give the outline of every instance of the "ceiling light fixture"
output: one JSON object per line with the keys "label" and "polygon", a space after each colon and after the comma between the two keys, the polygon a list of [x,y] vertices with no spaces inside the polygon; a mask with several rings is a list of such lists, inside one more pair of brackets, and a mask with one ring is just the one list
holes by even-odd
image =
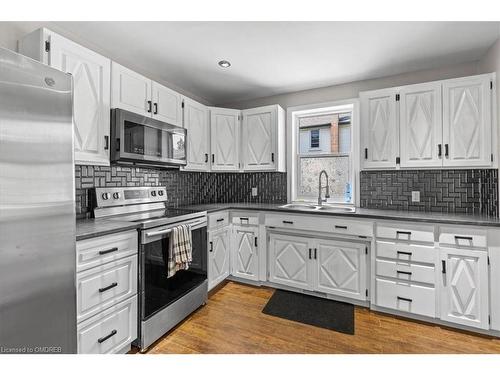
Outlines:
{"label": "ceiling light fixture", "polygon": [[226,60],[222,60],[218,62],[218,65],[223,68],[229,68],[231,65],[232,64],[228,61]]}

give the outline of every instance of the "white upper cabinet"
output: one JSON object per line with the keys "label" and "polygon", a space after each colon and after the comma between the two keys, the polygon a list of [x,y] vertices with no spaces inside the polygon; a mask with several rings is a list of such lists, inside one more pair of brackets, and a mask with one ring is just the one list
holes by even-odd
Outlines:
{"label": "white upper cabinet", "polygon": [[361,109],[361,158],[363,168],[389,169],[394,168],[432,168],[449,167],[454,168],[491,167],[497,164],[493,156],[496,152],[497,125],[492,114],[496,109],[492,100],[494,73],[481,75],[360,93]]}
{"label": "white upper cabinet", "polygon": [[167,123],[178,126],[182,126],[182,98],[180,94],[172,90],[153,81],[152,86],[153,118],[154,118]]}
{"label": "white upper cabinet", "polygon": [[242,135],[241,139],[242,155],[242,168],[247,171],[258,171],[273,170],[284,171],[285,166],[284,143],[285,139],[284,135],[285,117],[283,109],[277,105],[255,108],[242,111]]}
{"label": "white upper cabinet", "polygon": [[487,252],[485,251],[466,249],[451,249],[441,248],[441,255],[443,278],[443,285],[441,299],[441,319],[447,321],[478,328],[489,329],[488,315],[489,317],[489,298]]}
{"label": "white upper cabinet", "polygon": [[210,169],[210,142],[209,119],[209,112],[207,107],[186,97],[183,98],[184,106],[184,111],[183,118],[184,128],[187,129],[187,164],[184,170],[197,171],[201,171],[208,172]]}
{"label": "white upper cabinet", "polygon": [[74,98],[75,164],[109,165],[110,100],[111,61],[104,57],[88,49],[46,29],[39,29],[23,38],[18,45],[21,53],[45,63],[55,68],[71,74],[73,78]]}
{"label": "white upper cabinet", "polygon": [[415,85],[403,87],[400,91],[400,145],[401,167],[421,167],[426,166],[430,167],[441,166],[443,153],[442,134],[441,85],[438,83],[431,83],[427,84]]}
{"label": "white upper cabinet", "polygon": [[396,104],[396,97],[397,91],[394,89],[384,89],[360,94],[361,102],[361,112],[362,142],[361,149],[362,153],[361,158],[364,168],[394,168],[396,165],[396,159],[399,155],[399,147]]}
{"label": "white upper cabinet", "polygon": [[239,156],[240,124],[240,110],[211,107],[210,110],[211,150],[211,168],[215,171],[238,171],[240,167]]}
{"label": "white upper cabinet", "polygon": [[492,149],[491,104],[491,91],[490,87],[491,75],[483,75],[479,76],[462,78],[443,82],[443,141],[445,149],[445,156],[443,160],[443,166],[488,166],[492,164],[491,157]]}
{"label": "white upper cabinet", "polygon": [[141,115],[150,117],[152,113],[152,81],[145,77],[113,61],[112,66],[112,107],[124,109]]}

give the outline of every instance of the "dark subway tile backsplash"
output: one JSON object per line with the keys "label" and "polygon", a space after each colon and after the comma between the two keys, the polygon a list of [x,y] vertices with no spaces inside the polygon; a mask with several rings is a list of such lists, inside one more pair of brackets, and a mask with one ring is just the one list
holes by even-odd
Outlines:
{"label": "dark subway tile backsplash", "polygon": [[[89,190],[94,187],[147,186],[166,186],[170,206],[175,207],[194,204],[245,202],[250,203],[286,203],[287,197],[287,184],[286,173],[272,172],[238,173],[216,173],[188,172],[176,170],[142,168],[115,166],[108,167],[94,166],[83,166],[79,165],[75,167],[76,206],[77,218],[89,217],[91,213],[89,198]],[[252,187],[257,187],[258,193],[256,197],[252,197],[251,192]]]}
{"label": "dark subway tile backsplash", "polygon": [[[401,210],[461,214],[473,214],[498,217],[498,169],[468,169],[466,170],[411,170],[379,171],[361,171],[360,176],[360,206],[366,208]],[[412,202],[412,191],[420,191],[420,202]]]}

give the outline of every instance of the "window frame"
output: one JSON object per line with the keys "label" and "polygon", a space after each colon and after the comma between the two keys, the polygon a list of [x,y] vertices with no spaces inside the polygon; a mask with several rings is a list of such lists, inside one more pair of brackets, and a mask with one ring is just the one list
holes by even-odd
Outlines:
{"label": "window frame", "polygon": [[[352,199],[351,203],[331,201],[332,204],[350,206],[359,206],[359,182],[360,160],[359,149],[360,151],[359,106],[359,100],[356,98],[343,100],[291,107],[287,109],[287,146],[287,186],[288,202],[317,202],[317,198],[313,197],[306,197],[298,195],[298,189],[300,178],[300,173],[299,169],[300,161],[300,156],[298,145],[300,134],[299,119],[312,114],[319,115],[324,114],[352,112],[351,123],[351,145],[350,159]],[[334,156],[330,153],[326,153],[318,152],[310,157]]]}

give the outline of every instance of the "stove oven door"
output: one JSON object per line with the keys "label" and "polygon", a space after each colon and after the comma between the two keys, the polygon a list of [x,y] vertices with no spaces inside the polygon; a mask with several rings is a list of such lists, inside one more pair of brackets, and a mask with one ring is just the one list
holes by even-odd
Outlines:
{"label": "stove oven door", "polygon": [[[141,264],[141,273],[139,277],[141,296],[141,314],[142,320],[146,320],[156,313],[185,295],[204,282],[207,278],[207,245],[206,218],[201,218],[190,221],[144,230],[141,235],[142,241],[140,258]],[[180,224],[190,225],[192,236],[192,262],[187,270],[179,270],[173,276],[169,277],[167,270],[168,252],[171,234],[174,227]]]}

